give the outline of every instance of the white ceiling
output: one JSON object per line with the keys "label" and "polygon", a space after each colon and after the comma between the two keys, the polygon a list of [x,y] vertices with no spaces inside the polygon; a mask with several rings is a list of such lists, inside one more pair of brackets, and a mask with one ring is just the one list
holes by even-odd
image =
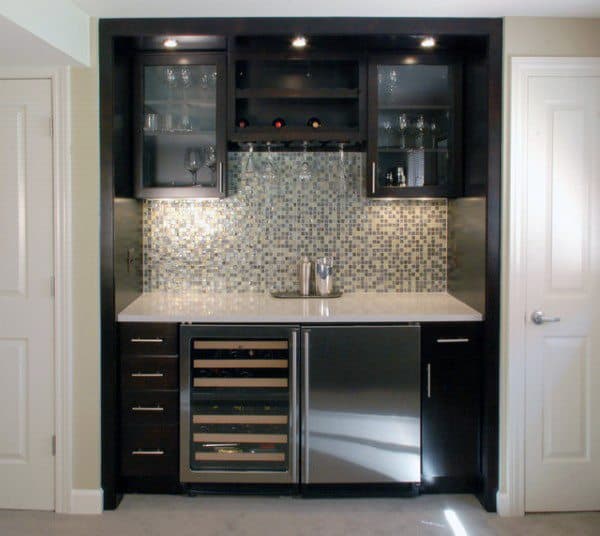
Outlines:
{"label": "white ceiling", "polygon": [[600,17],[600,0],[74,0],[82,9],[92,16],[117,18],[136,17],[224,17],[325,16],[452,17],[548,16],[553,17]]}

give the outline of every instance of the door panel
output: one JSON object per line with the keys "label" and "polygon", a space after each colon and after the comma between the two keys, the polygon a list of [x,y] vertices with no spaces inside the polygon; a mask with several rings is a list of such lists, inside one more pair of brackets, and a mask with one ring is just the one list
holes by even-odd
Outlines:
{"label": "door panel", "polygon": [[[600,77],[548,77],[532,77],[529,84],[527,139],[527,219],[526,440],[526,511],[600,510],[600,326],[599,304],[600,296],[600,160],[598,154],[600,143]],[[560,317],[560,321],[535,324],[529,315],[539,309],[549,318]]]}
{"label": "door panel", "polygon": [[52,453],[52,438],[54,431],[53,309],[51,291],[51,280],[53,272],[53,203],[51,113],[51,84],[49,80],[0,80],[0,230],[0,357],[0,431],[0,508],[54,509],[54,459]]}
{"label": "door panel", "polygon": [[302,481],[308,484],[420,482],[421,471],[419,337],[419,328],[412,326],[345,326],[327,327],[311,326],[303,331],[303,434]]}

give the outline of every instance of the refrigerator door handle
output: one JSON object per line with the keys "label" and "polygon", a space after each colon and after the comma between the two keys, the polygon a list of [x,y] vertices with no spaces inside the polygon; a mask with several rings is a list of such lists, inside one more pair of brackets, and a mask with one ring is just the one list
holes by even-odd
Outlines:
{"label": "refrigerator door handle", "polygon": [[302,350],[303,358],[302,362],[303,382],[302,417],[302,461],[301,465],[302,469],[302,483],[309,483],[309,407],[309,367],[310,345],[310,330],[303,330],[303,341]]}
{"label": "refrigerator door handle", "polygon": [[299,459],[298,452],[298,388],[297,366],[298,356],[297,348],[298,330],[293,330],[291,335],[292,339],[291,358],[291,371],[290,384],[291,388],[290,397],[291,397],[290,404],[291,409],[290,414],[291,418],[290,435],[290,446],[291,472],[292,482],[298,482]]}

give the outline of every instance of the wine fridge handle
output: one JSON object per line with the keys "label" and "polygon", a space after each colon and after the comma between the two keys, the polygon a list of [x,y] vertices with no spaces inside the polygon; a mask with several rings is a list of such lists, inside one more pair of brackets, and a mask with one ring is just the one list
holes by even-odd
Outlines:
{"label": "wine fridge handle", "polygon": [[290,394],[291,398],[291,410],[290,414],[291,418],[290,427],[290,448],[291,474],[292,482],[298,482],[299,454],[298,450],[299,446],[298,416],[299,410],[298,387],[299,379],[297,375],[298,363],[298,330],[294,329],[292,333],[291,358],[291,375],[290,380],[291,390]]}
{"label": "wine fridge handle", "polygon": [[302,420],[302,483],[308,484],[310,481],[310,476],[309,465],[310,461],[309,456],[310,449],[309,440],[309,413],[310,403],[309,399],[310,389],[309,383],[310,373],[309,369],[310,351],[310,330],[303,330],[303,339],[302,352],[303,356],[302,363],[303,381]]}
{"label": "wine fridge handle", "polygon": [[219,161],[218,166],[218,186],[219,194],[224,195],[224,184],[223,169],[223,165],[222,161]]}

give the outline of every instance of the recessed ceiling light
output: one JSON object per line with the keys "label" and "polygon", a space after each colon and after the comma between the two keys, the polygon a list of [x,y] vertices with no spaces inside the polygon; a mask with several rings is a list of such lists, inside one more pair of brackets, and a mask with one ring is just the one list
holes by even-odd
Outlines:
{"label": "recessed ceiling light", "polygon": [[176,39],[172,38],[168,38],[163,41],[163,46],[166,48],[175,48],[178,46],[178,42]]}
{"label": "recessed ceiling light", "polygon": [[434,38],[430,36],[425,36],[421,41],[421,47],[426,48],[431,48],[435,46],[436,42],[435,38]]}
{"label": "recessed ceiling light", "polygon": [[307,39],[303,36],[296,36],[292,41],[292,46],[296,48],[304,48],[307,44]]}

